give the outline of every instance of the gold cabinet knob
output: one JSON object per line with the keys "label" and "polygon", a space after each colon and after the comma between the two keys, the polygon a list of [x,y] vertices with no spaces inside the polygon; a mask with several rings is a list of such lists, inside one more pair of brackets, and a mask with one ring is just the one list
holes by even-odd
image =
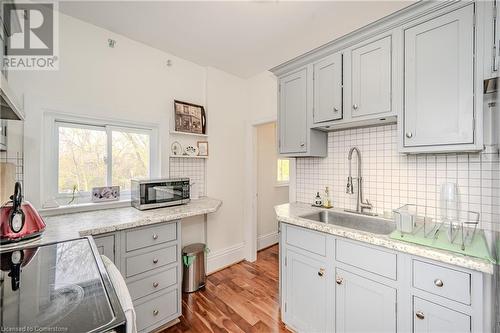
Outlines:
{"label": "gold cabinet knob", "polygon": [[153,234],[152,238],[155,240],[158,239],[158,235],[157,234]]}
{"label": "gold cabinet knob", "polygon": [[337,277],[336,279],[336,283],[339,285],[341,285],[343,282],[343,278],[341,277]]}
{"label": "gold cabinet knob", "polygon": [[153,285],[154,288],[156,288],[160,285],[159,284],[158,282],[154,282]]}
{"label": "gold cabinet knob", "polygon": [[153,258],[153,263],[156,264],[158,263],[158,259],[156,257],[154,260]]}
{"label": "gold cabinet knob", "polygon": [[153,315],[156,316],[159,314],[159,311],[155,309],[154,311],[153,309]]}

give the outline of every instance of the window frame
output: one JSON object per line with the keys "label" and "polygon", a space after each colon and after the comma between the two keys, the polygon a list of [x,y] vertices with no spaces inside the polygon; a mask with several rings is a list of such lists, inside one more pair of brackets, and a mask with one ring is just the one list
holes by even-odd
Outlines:
{"label": "window frame", "polygon": [[[276,160],[276,169],[275,186],[278,187],[285,186],[289,186],[290,182],[290,175],[291,163],[289,158],[284,158],[278,157]],[[287,181],[279,181],[278,178],[279,174],[278,171],[280,160],[287,160],[288,162],[289,176]]]}
{"label": "window frame", "polygon": [[[43,169],[41,172],[42,178],[42,205],[51,200],[55,200],[59,202],[72,196],[70,193],[59,193],[59,128],[63,127],[86,128],[96,130],[102,130],[106,133],[107,139],[107,155],[112,155],[112,134],[113,131],[119,131],[135,133],[148,134],[150,138],[150,146],[149,177],[154,178],[159,176],[160,165],[160,161],[158,133],[158,126],[154,124],[122,121],[110,119],[85,117],[60,113],[50,112],[46,112],[44,116],[45,128],[45,133],[44,137],[45,141],[42,153],[45,157],[45,161]],[[107,162],[106,183],[111,185],[112,179],[112,156],[107,156]],[[79,192],[78,196],[80,204],[87,204],[91,203],[91,192]],[[121,191],[120,196],[120,201],[126,201],[130,200],[130,191]]]}

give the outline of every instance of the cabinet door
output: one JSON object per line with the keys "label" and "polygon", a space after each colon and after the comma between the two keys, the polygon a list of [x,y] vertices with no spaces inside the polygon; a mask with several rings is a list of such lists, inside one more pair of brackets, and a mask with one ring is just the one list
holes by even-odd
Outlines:
{"label": "cabinet door", "polygon": [[94,237],[94,240],[96,244],[99,254],[104,255],[110,259],[114,264],[115,262],[115,244],[114,235],[107,235],[109,236]]}
{"label": "cabinet door", "polygon": [[471,321],[469,316],[464,314],[416,297],[414,297],[413,302],[414,317],[413,322],[413,333],[444,333],[448,332],[452,333],[467,333],[471,332]]}
{"label": "cabinet door", "polygon": [[280,79],[280,105],[279,109],[280,113],[279,121],[280,141],[280,153],[290,153],[305,152],[307,148],[307,68],[303,69]]}
{"label": "cabinet door", "polygon": [[314,65],[314,114],[314,123],[318,123],[326,121],[342,119],[342,56],[340,52],[327,57]]}
{"label": "cabinet door", "polygon": [[332,317],[334,295],[333,284],[333,271],[329,271],[329,267],[323,262],[299,254],[291,251],[287,250],[286,257],[286,288],[285,311],[286,321],[295,329],[299,332],[331,332],[333,329],[333,315]]}
{"label": "cabinet door", "polygon": [[352,96],[351,117],[354,118],[363,116],[391,112],[391,35],[379,40],[357,47],[352,50],[352,89],[351,87]]}
{"label": "cabinet door", "polygon": [[405,54],[404,59],[405,73],[404,82],[405,86],[404,125],[404,147],[468,144],[474,143],[474,61],[473,57],[474,53],[473,4],[467,6],[409,28],[404,31]]}
{"label": "cabinet door", "polygon": [[336,298],[335,313],[336,333],[350,332],[396,332],[396,289],[387,286],[337,268],[336,281]]}

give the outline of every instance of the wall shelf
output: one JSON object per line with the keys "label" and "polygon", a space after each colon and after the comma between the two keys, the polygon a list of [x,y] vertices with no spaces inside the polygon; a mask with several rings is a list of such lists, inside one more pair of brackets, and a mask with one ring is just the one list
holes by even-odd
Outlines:
{"label": "wall shelf", "polygon": [[170,158],[186,158],[203,159],[208,159],[208,156],[197,156],[181,155],[170,155]]}
{"label": "wall shelf", "polygon": [[208,135],[206,134],[202,134],[190,133],[175,131],[171,130],[170,133],[170,134],[179,135],[189,136],[202,137],[208,137]]}

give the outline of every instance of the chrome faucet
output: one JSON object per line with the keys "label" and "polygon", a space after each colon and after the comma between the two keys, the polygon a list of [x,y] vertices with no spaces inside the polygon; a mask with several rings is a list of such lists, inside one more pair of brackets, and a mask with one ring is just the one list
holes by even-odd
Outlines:
{"label": "chrome faucet", "polygon": [[349,152],[348,156],[349,164],[349,173],[347,181],[346,192],[348,194],[354,194],[353,180],[352,173],[352,158],[353,152],[356,152],[357,156],[358,171],[357,178],[357,202],[355,211],[349,210],[345,211],[369,215],[376,215],[372,213],[366,212],[364,210],[370,210],[374,207],[372,205],[368,200],[364,201],[363,198],[362,178],[361,174],[362,166],[361,155],[360,150],[356,147],[352,147]]}

